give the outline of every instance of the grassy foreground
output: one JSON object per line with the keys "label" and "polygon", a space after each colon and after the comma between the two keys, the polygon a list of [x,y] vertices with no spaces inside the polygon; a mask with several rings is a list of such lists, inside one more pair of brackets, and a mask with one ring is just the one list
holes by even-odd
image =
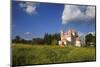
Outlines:
{"label": "grassy foreground", "polygon": [[36,64],[42,64],[57,63],[69,62],[73,62],[88,61],[95,61],[96,59],[95,52],[96,52],[94,47],[78,47],[80,48],[76,47],[65,47],[55,46],[51,45],[53,46],[43,45],[30,45],[16,44],[17,45],[13,45],[12,48],[12,61],[13,65],[21,65]]}

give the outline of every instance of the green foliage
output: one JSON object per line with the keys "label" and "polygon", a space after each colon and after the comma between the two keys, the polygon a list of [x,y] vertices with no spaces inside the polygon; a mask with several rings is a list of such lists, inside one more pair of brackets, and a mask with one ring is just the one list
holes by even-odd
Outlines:
{"label": "green foliage", "polygon": [[18,45],[13,45],[12,48],[12,55],[13,65],[20,65],[35,64],[42,64],[55,63],[70,62],[85,61],[95,61],[96,59],[95,52],[95,48],[93,47],[81,47],[83,48],[74,47],[70,46],[72,47],[63,47],[63,48],[59,46],[53,45],[54,46],[50,45],[30,45],[16,44]]}
{"label": "green foliage", "polygon": [[44,40],[45,44],[46,44],[50,45],[52,42],[52,35],[47,33],[44,35]]}
{"label": "green foliage", "polygon": [[33,38],[32,40],[32,44],[44,44],[44,40],[41,38]]}
{"label": "green foliage", "polygon": [[23,39],[19,36],[16,36],[15,39],[12,40],[12,43],[16,43],[29,44],[34,44],[32,45],[37,44],[47,44],[45,45],[57,44],[57,41],[60,40],[60,34],[59,33],[51,34],[53,35],[46,33],[43,38],[34,38],[31,40],[27,40]]}
{"label": "green foliage", "polygon": [[19,37],[21,36],[16,36],[15,39],[12,40],[12,42],[16,43],[20,43],[21,38]]}
{"label": "green foliage", "polygon": [[96,46],[96,35],[88,34],[85,36],[86,45],[89,46],[93,45]]}

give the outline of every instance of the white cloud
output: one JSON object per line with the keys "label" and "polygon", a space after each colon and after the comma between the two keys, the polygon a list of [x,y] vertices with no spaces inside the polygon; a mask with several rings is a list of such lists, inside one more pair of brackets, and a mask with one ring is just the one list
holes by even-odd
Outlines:
{"label": "white cloud", "polygon": [[23,34],[28,35],[32,35],[32,33],[30,32],[26,32]]}
{"label": "white cloud", "polygon": [[19,6],[22,8],[27,6],[23,3],[19,3]]}
{"label": "white cloud", "polygon": [[90,32],[84,33],[79,31],[79,33],[78,31],[79,36],[85,36],[89,34],[92,34],[94,37],[95,33],[96,32]]}
{"label": "white cloud", "polygon": [[36,12],[37,4],[32,2],[21,2],[19,5],[26,13],[31,14],[35,14]]}
{"label": "white cloud", "polygon": [[[84,6],[70,5],[65,5],[64,8],[62,16],[62,24],[65,24],[69,22],[69,21],[76,20],[84,20],[91,19],[95,17],[95,7],[93,6],[85,6],[83,7],[85,8],[81,8]],[[85,11],[82,11],[82,9],[85,9]]]}
{"label": "white cloud", "polygon": [[87,9],[86,13],[87,17],[94,18],[95,16],[95,7],[90,6],[92,7],[87,7]]}
{"label": "white cloud", "polygon": [[34,36],[33,33],[29,32],[26,32],[22,34],[22,38],[26,40],[31,40],[33,37]]}
{"label": "white cloud", "polygon": [[95,36],[95,32],[89,32],[86,34],[93,34],[91,35]]}

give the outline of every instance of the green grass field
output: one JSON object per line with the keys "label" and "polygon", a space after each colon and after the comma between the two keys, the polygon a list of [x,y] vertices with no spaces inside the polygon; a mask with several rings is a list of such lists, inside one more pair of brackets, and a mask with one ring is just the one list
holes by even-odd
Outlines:
{"label": "green grass field", "polygon": [[21,65],[36,64],[42,64],[57,63],[69,62],[73,62],[88,61],[95,61],[96,59],[96,57],[95,52],[96,52],[94,47],[61,47],[57,45],[56,46],[50,45],[52,46],[44,45],[30,45],[16,44],[17,45],[13,45],[12,48],[12,57],[13,55],[12,59],[13,65]]}

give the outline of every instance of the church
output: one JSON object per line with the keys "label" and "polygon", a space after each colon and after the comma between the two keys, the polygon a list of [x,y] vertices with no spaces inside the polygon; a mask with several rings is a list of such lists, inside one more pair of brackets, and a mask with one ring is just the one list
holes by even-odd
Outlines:
{"label": "church", "polygon": [[59,45],[62,46],[70,46],[70,45],[74,46],[81,47],[81,43],[80,36],[77,34],[79,33],[74,30],[76,29],[70,29],[66,32],[62,32],[64,31],[62,29],[60,33],[60,38]]}

